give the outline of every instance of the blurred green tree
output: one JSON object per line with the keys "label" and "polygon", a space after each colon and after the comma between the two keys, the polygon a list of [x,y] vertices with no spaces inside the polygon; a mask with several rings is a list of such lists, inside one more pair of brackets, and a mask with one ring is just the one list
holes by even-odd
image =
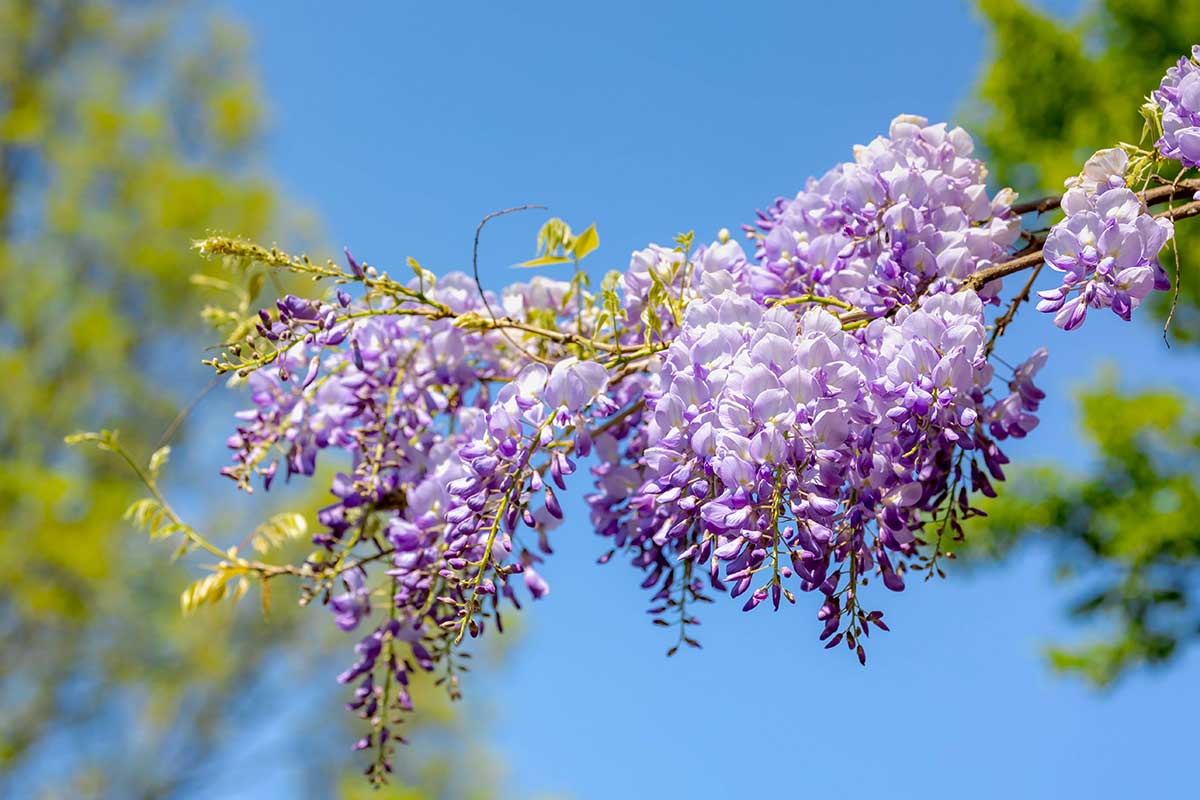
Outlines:
{"label": "blurred green tree", "polygon": [[[196,270],[221,270],[190,253],[189,240],[211,230],[269,239],[290,219],[269,184],[255,176],[253,159],[265,117],[240,30],[180,3],[82,2],[75,0],[0,0],[0,281],[0,371],[6,382],[0,417],[0,657],[0,797],[143,797],[212,796],[214,781],[263,777],[271,769],[296,779],[297,790],[330,797],[350,763],[349,738],[322,638],[327,619],[302,619],[285,597],[276,598],[269,622],[253,606],[213,606],[185,619],[179,612],[178,594],[192,577],[119,521],[123,510],[142,491],[121,464],[61,445],[64,434],[102,422],[127,431],[126,446],[148,455],[206,369],[182,369],[176,353],[196,353],[216,337],[201,324],[202,292],[188,280]],[[395,789],[396,797],[459,796],[460,784],[427,769],[411,777],[426,789]],[[453,717],[432,690],[431,720],[449,726]],[[267,755],[272,725],[287,727],[282,753]]]}
{"label": "blurred green tree", "polygon": [[[1037,535],[1054,543],[1059,554],[1059,574],[1079,589],[1080,598],[1070,612],[1083,623],[1102,623],[1106,632],[1083,644],[1050,648],[1051,664],[1102,686],[1139,665],[1164,663],[1200,634],[1200,528],[1196,523],[1200,509],[1200,433],[1194,401],[1168,389],[1126,392],[1110,377],[1105,377],[1078,396],[1082,434],[1096,459],[1088,471],[1071,475],[1053,464],[1018,472],[986,508],[992,516],[972,532],[965,554],[1001,559],[1022,541]],[[969,111],[997,180],[1030,195],[1057,193],[1093,151],[1122,141],[1137,142],[1144,124],[1137,111],[1169,65],[1190,50],[1200,29],[1200,4],[1165,0],[1105,0],[1087,5],[1075,22],[1063,21],[1016,0],[981,0],[980,5],[991,39],[991,56]],[[1176,231],[1180,254],[1179,307],[1169,332],[1173,341],[1192,345],[1200,334],[1200,286],[1194,266],[1200,262],[1200,233],[1183,225]],[[1172,299],[1165,296],[1141,324],[1164,324]]]}

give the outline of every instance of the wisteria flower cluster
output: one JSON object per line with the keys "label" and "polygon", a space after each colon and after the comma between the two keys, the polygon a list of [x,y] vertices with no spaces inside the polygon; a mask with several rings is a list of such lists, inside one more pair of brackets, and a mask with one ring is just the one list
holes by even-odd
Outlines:
{"label": "wisteria flower cluster", "polygon": [[[1015,195],[1010,189],[988,195],[985,164],[971,157],[975,146],[967,131],[942,124],[929,125],[925,118],[905,114],[892,122],[888,135],[856,148],[854,161],[838,165],[818,180],[810,180],[804,191],[759,213],[756,262],[748,271],[748,280],[755,297],[792,297],[806,293],[836,297],[873,314],[888,312],[924,293],[953,289],[961,279],[1004,257],[1020,231],[1020,218],[1010,211]],[[1000,290],[995,282],[982,291],[985,301]]]}
{"label": "wisteria flower cluster", "polygon": [[[858,606],[858,582],[876,571],[889,589],[903,589],[902,564],[916,555],[922,528],[958,483],[965,487],[964,453],[977,451],[998,477],[1002,456],[978,421],[992,413],[986,392],[993,372],[982,355],[985,339],[982,303],[973,292],[937,294],[915,311],[906,307],[891,319],[877,319],[855,332],[845,331],[837,317],[818,307],[798,315],[779,303],[767,307],[729,288],[688,305],[680,334],[671,344],[646,399],[641,446],[631,464],[616,439],[603,442],[601,464],[594,468],[599,492],[588,497],[597,531],[634,554],[633,563],[649,573],[646,585],[657,588],[658,613],[702,595],[702,580],[737,597],[750,591],[746,611],[769,599],[777,609],[783,597],[796,601],[788,586],[823,593],[824,637],[838,643],[844,638],[865,659],[859,636],[883,617]],[[942,518],[972,513],[965,504]]]}
{"label": "wisteria flower cluster", "polygon": [[1184,167],[1200,167],[1200,44],[1193,47],[1190,58],[1186,56],[1180,58],[1177,64],[1168,70],[1159,87],[1152,95],[1152,99],[1162,110],[1162,135],[1155,144],[1164,158],[1181,162]]}
{"label": "wisteria flower cluster", "polygon": [[[940,575],[980,496],[994,497],[1008,460],[1001,446],[1034,430],[1043,393],[1033,381],[1048,359],[1042,347],[1012,369],[992,357],[999,338],[1030,294],[1037,271],[1002,310],[999,279],[1046,263],[1063,277],[1037,304],[1067,330],[1080,326],[1089,308],[1110,308],[1125,320],[1155,288],[1169,285],[1157,257],[1173,233],[1172,220],[1200,214],[1200,201],[1152,214],[1150,207],[1196,191],[1187,174],[1134,191],[1125,149],[1100,150],[1066,186],[1060,223],[1022,230],[1022,215],[1054,207],[1053,199],[1019,206],[1012,190],[991,193],[965,130],[902,115],[879,137],[789,199],[777,201],[746,227],[747,249],[724,232],[697,248],[690,234],[633,253],[627,270],[609,273],[595,292],[580,264],[600,243],[594,226],[577,236],[559,219],[541,230],[542,255],[522,266],[575,265],[570,281],[539,276],[493,294],[474,273],[435,277],[410,258],[411,279],[399,280],[353,258],[321,264],[222,236],[200,242],[203,254],[333,283],[323,300],[287,296],[241,323],[211,367],[248,385],[251,407],[239,414],[226,473],[243,491],[297,477],[328,474],[331,502],[319,512],[314,551],[301,565],[266,564],[214,545],[160,504],[171,529],[218,558],[211,575],[185,593],[185,607],[219,598],[228,584],[292,575],[302,579],[302,601],[328,604],[337,627],[358,637],[354,658],[338,679],[354,688],[348,706],[368,723],[358,747],[376,752],[368,774],[384,780],[415,672],[431,672],[457,698],[468,640],[503,627],[504,614],[551,592],[541,568],[564,515],[561,494],[590,476],[585,497],[605,562],[624,559],[638,572],[655,623],[677,631],[669,652],[696,645],[697,604],[726,592],[747,610],[796,604],[810,594],[816,634],[830,648],[844,646],[864,663],[870,630],[887,630],[882,609],[868,607],[871,582],[899,592],[916,576]],[[1185,58],[1155,94],[1165,110],[1162,155],[1196,167],[1197,66]]]}
{"label": "wisteria flower cluster", "polygon": [[[944,536],[961,537],[961,521],[977,513],[967,498],[1003,477],[998,440],[1028,431],[1036,405],[995,396],[984,306],[996,294],[964,288],[961,280],[1003,258],[1019,227],[1008,190],[990,198],[966,132],[903,116],[881,137],[790,202],[779,202],[752,233],[754,258],[726,235],[691,252],[689,240],[639,251],[599,298],[577,284],[538,278],[492,297],[459,273],[398,284],[349,258],[341,277],[365,284],[365,301],[340,291],[327,303],[286,297],[259,320],[253,358],[236,353],[217,368],[247,374],[255,407],[241,415],[228,474],[246,489],[258,478],[267,488],[282,465],[285,475],[313,475],[321,450],[347,451],[351,467],[332,480],[334,503],[321,511],[311,596],[324,592],[342,630],[356,630],[382,602],[387,611],[357,645],[358,658],[339,679],[358,685],[352,707],[369,720],[379,718],[379,671],[394,679],[393,707],[408,708],[406,686],[412,668],[448,668],[457,642],[502,625],[502,601],[519,604],[519,588],[538,599],[550,590],[535,566],[552,550],[548,534],[563,516],[559,497],[581,458],[590,458],[595,491],[587,497],[596,531],[632,562],[653,594],[651,610],[659,624],[679,626],[679,644],[694,644],[695,603],[713,589],[746,596],[746,610],[817,591],[821,638],[866,658],[864,640],[871,627],[885,628],[882,611],[862,606],[862,586],[875,574],[891,591],[904,588],[906,572],[935,569]],[[391,729],[378,722],[362,746],[383,746]],[[370,588],[374,560],[384,561],[382,586]]]}
{"label": "wisteria flower cluster", "polygon": [[1126,321],[1151,291],[1170,289],[1170,282],[1157,257],[1174,232],[1172,220],[1151,216],[1140,198],[1125,185],[1125,172],[1128,162],[1127,154],[1118,148],[1098,152],[1089,160],[1081,177],[1067,181],[1069,187],[1061,202],[1067,217],[1051,229],[1044,247],[1046,265],[1064,274],[1061,287],[1039,292],[1038,311],[1055,312],[1054,323],[1065,330],[1074,329],[1083,324],[1088,308],[1109,308]]}

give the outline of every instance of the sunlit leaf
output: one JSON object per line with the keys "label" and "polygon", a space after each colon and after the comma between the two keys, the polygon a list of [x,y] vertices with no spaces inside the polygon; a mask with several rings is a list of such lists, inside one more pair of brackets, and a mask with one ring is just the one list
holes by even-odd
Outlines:
{"label": "sunlit leaf", "polygon": [[149,463],[149,470],[152,475],[156,475],[167,462],[171,452],[170,446],[163,446],[154,452],[151,457]]}
{"label": "sunlit leaf", "polygon": [[573,256],[580,261],[599,246],[599,237],[594,224],[593,224],[577,236],[571,249]]}
{"label": "sunlit leaf", "polygon": [[563,264],[567,263],[571,263],[571,259],[564,256],[543,256],[541,257],[514,265],[519,268],[528,268]]}

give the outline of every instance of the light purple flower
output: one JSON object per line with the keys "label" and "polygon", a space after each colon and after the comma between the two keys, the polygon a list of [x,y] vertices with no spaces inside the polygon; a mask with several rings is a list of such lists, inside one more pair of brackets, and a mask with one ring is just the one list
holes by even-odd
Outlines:
{"label": "light purple flower", "polygon": [[332,597],[329,604],[334,613],[337,626],[344,631],[350,631],[357,627],[362,618],[369,615],[371,607],[370,593],[366,585],[366,573],[360,568],[355,568],[343,573],[342,578],[347,589],[346,593]]}
{"label": "light purple flower", "polygon": [[1192,48],[1191,58],[1184,56],[1167,71],[1158,89],[1150,96],[1162,111],[1163,136],[1155,143],[1163,157],[1179,161],[1184,167],[1200,167],[1200,44]]}
{"label": "light purple flower", "polygon": [[1138,196],[1124,186],[1124,175],[1112,171],[1125,168],[1127,161],[1110,150],[1098,153],[1090,159],[1081,177],[1067,182],[1071,186],[1064,195],[1062,206],[1068,215],[1052,228],[1043,247],[1046,264],[1064,275],[1058,288],[1039,291],[1038,310],[1055,314],[1054,323],[1065,330],[1073,330],[1083,323],[1089,308],[1110,308],[1125,321],[1153,289],[1169,289],[1169,281],[1158,260],[1159,253],[1173,234],[1173,224],[1168,220],[1155,218],[1147,211]]}

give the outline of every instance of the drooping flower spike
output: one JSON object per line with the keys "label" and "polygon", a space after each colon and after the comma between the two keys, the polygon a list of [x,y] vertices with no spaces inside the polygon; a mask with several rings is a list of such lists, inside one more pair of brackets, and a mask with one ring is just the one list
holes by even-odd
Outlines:
{"label": "drooping flower spike", "polygon": [[[1127,320],[1152,290],[1168,287],[1158,254],[1173,234],[1171,213],[1151,212],[1146,197],[1127,185],[1128,155],[1120,148],[1099,151],[1067,185],[1061,223],[1024,232],[1014,192],[986,189],[986,170],[965,130],[906,115],[843,163],[757,214],[745,248],[723,231],[713,242],[694,248],[691,237],[634,252],[625,271],[608,275],[595,293],[580,271],[569,282],[541,276],[492,294],[464,273],[434,277],[411,260],[414,278],[403,283],[346,254],[346,267],[325,266],[221,238],[205,240],[204,252],[239,256],[339,284],[326,301],[285,296],[254,320],[254,331],[211,364],[247,382],[251,407],[239,413],[226,474],[246,490],[299,476],[330,475],[331,502],[320,511],[314,553],[297,573],[305,578],[304,599],[327,602],[337,626],[358,636],[354,659],[338,679],[355,687],[349,707],[369,723],[357,747],[376,749],[371,775],[384,777],[414,671],[433,671],[457,697],[464,641],[504,627],[504,615],[551,592],[544,563],[564,514],[563,493],[581,487],[605,561],[626,560],[649,592],[654,621],[677,632],[671,651],[693,644],[697,604],[726,592],[747,610],[808,602],[815,634],[830,648],[845,645],[862,662],[871,628],[887,630],[872,583],[900,592],[915,575],[937,575],[980,495],[994,497],[1008,460],[1001,445],[1033,433],[1044,394],[1033,381],[1048,359],[1043,347],[1011,369],[992,356],[998,338],[1030,291],[1017,292],[1006,314],[998,309],[1002,276],[1043,262],[1062,276],[1059,286],[1041,291],[1038,307],[1068,331],[1082,325],[1089,309],[1109,308]],[[1166,76],[1154,99],[1164,110],[1160,154],[1194,168],[1200,160],[1200,66],[1186,58]],[[555,219],[538,264],[577,264],[599,243],[594,228],[577,237]],[[229,569],[270,569],[234,559]]]}

